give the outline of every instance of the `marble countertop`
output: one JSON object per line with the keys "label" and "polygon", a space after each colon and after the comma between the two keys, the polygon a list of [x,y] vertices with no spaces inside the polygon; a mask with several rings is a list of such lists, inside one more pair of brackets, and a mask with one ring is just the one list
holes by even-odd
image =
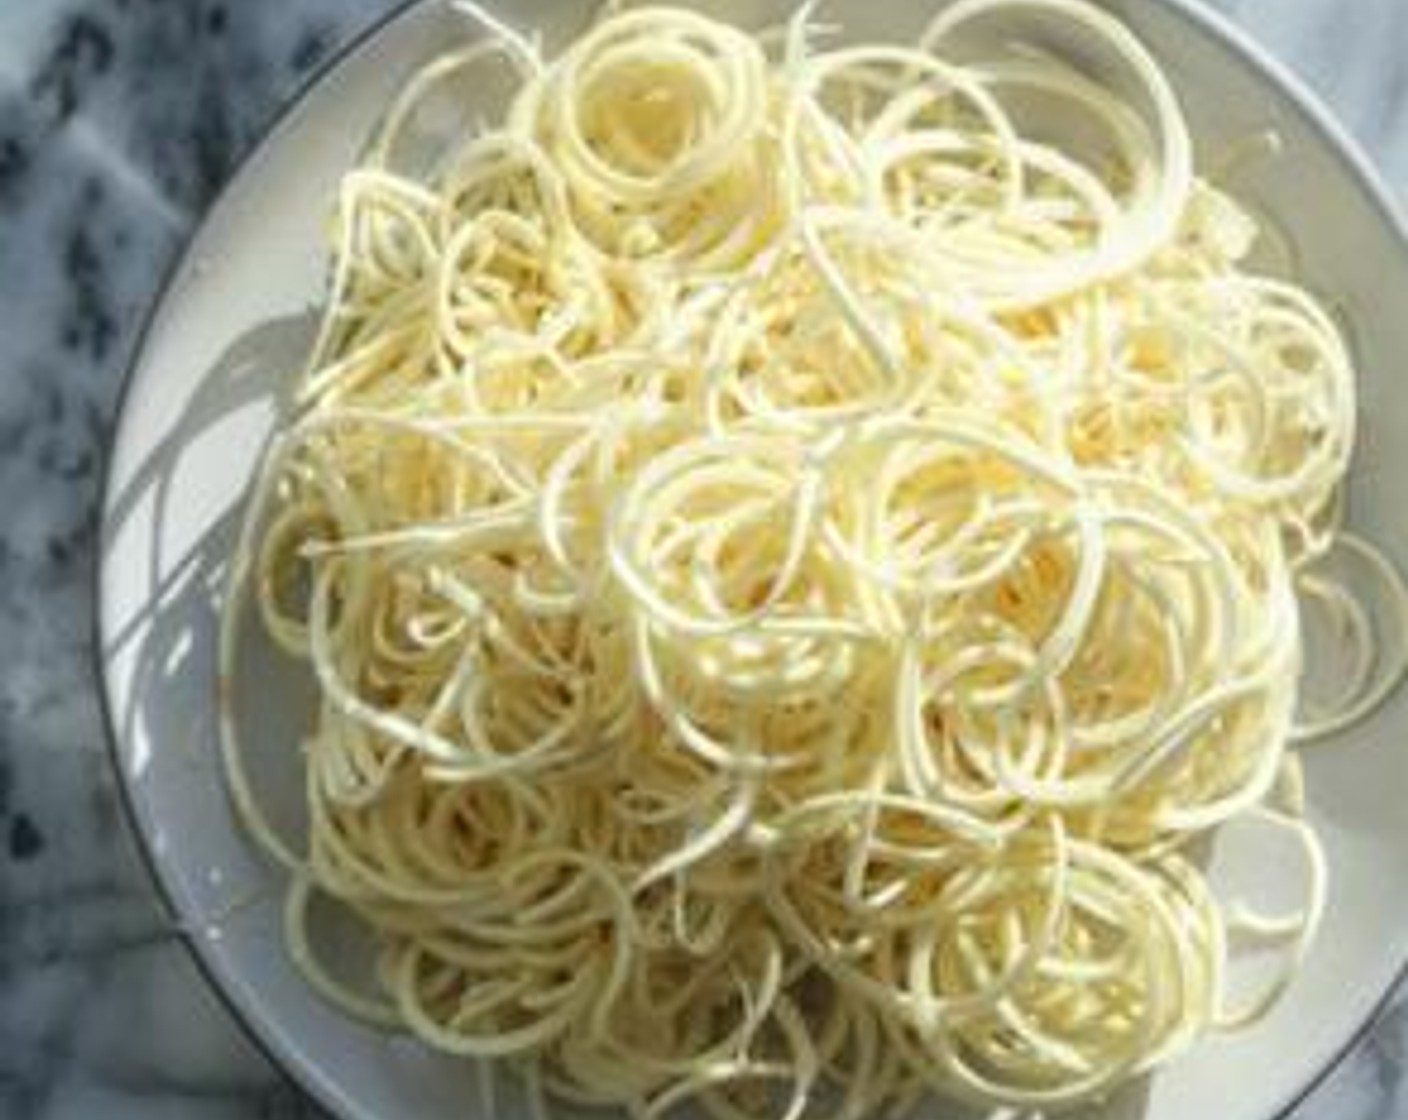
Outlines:
{"label": "marble countertop", "polygon": [[[143,1120],[281,1120],[322,1115],[242,1034],[164,923],[115,796],[89,664],[94,522],[101,461],[125,363],[163,272],[219,184],[308,70],[397,0],[3,0],[0,4],[0,518],[0,1003],[0,1118]],[[1222,7],[1310,81],[1359,137],[1395,187],[1408,187],[1408,0],[1219,0]],[[1399,998],[1373,1031],[1297,1113],[1297,1120],[1408,1119],[1408,999]]]}

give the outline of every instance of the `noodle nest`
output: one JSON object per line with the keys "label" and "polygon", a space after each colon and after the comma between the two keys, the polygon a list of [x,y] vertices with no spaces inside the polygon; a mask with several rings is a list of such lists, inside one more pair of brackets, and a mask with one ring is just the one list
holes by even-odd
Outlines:
{"label": "noodle nest", "polygon": [[[720,1118],[858,1118],[935,1092],[984,1106],[1054,1109],[1097,1099],[1214,1033],[1264,1016],[1304,958],[1326,897],[1324,858],[1303,813],[1295,739],[1333,731],[1373,709],[1402,672],[1400,660],[1374,656],[1367,612],[1321,561],[1347,547],[1396,591],[1393,568],[1338,526],[1354,431],[1354,368],[1336,321],[1307,290],[1251,266],[1260,228],[1251,212],[1195,173],[1187,126],[1166,76],[1123,24],[1077,0],[959,0],[912,45],[835,43],[806,10],[761,37],[675,7],[612,10],[552,59],[507,27],[436,58],[411,78],[336,199],[327,309],[289,421],[268,453],[233,567],[223,650],[227,689],[244,605],[255,600],[270,638],[316,674],[320,698],[305,741],[307,841],[278,837],[261,812],[227,700],[223,727],[230,788],[249,828],[291,871],[289,944],[312,983],[349,1010],[457,1055],[508,1060],[546,1098],[623,1107],[645,1120],[692,1101]],[[1289,834],[1304,854],[1304,904],[1267,915],[1212,892],[1196,844],[1233,818]],[[1320,711],[1298,700],[1303,614],[1311,600],[1341,620],[1360,667]],[[337,899],[376,937],[378,982],[349,986],[321,963],[308,925],[314,897]],[[1119,85],[989,34],[1035,12],[1118,61]],[[1260,989],[1233,993],[1231,956],[1246,941],[1275,951],[1282,967]],[[467,121],[477,87],[507,77],[515,91],[492,126]],[[426,141],[447,106],[464,120],[453,143]]]}

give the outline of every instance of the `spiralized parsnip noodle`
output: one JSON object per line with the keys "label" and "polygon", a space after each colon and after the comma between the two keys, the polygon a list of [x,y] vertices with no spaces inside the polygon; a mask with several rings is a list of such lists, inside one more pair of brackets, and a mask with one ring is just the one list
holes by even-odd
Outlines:
{"label": "spiralized parsnip noodle", "polygon": [[[321,992],[454,1054],[509,1059],[548,1095],[656,1116],[694,1100],[719,1117],[859,1117],[931,1090],[984,1104],[1059,1108],[1098,1097],[1212,1032],[1254,1023],[1295,974],[1324,906],[1327,879],[1288,742],[1363,717],[1403,674],[1403,649],[1381,656],[1369,612],[1319,563],[1343,541],[1404,602],[1394,569],[1337,525],[1354,432],[1354,370],[1336,323],[1307,291],[1249,267],[1258,225],[1233,199],[1193,175],[1191,140],[1167,77],[1121,23],[1075,0],[964,0],[942,10],[918,45],[830,45],[806,10],[765,38],[671,7],[610,13],[552,60],[505,27],[413,76],[337,199],[328,305],[292,419],[267,456],[233,568],[223,644],[226,758],[233,795],[253,834],[294,872],[287,919],[292,950]],[[310,823],[305,845],[273,834],[246,776],[229,699],[239,617],[253,595],[272,638],[316,673],[322,700],[304,746]],[[1305,903],[1276,916],[1212,894],[1189,845],[1235,817],[1286,833],[1305,851]],[[1333,706],[1297,725],[1301,595],[1328,612],[1359,652]],[[314,895],[340,900],[377,934],[380,986],[350,989],[317,961],[305,916]],[[974,58],[974,27],[1037,12],[1120,62],[1119,88],[1054,57],[1007,44]],[[518,86],[500,121],[416,162],[426,110],[494,70]],[[1285,967],[1263,990],[1232,998],[1229,954],[1246,939],[1278,950]],[[1033,99],[1056,106],[1083,141],[1062,147],[1028,118]]]}

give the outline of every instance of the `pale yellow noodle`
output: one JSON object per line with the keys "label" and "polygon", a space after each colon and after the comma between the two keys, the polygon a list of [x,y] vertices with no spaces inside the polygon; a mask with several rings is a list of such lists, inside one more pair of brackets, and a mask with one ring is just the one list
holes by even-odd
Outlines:
{"label": "pale yellow noodle", "polygon": [[[1303,962],[1326,902],[1326,871],[1289,741],[1347,727],[1380,705],[1408,666],[1408,599],[1391,564],[1337,522],[1354,436],[1354,369],[1335,322],[1306,290],[1248,266],[1259,228],[1250,211],[1195,175],[1189,133],[1169,78],[1123,24],[1080,0],[959,0],[913,44],[832,45],[807,8],[761,38],[684,9],[613,7],[558,56],[462,2],[492,36],[434,59],[408,81],[336,202],[327,308],[291,417],[260,470],[231,572],[222,639],[222,739],[233,802],[253,835],[294,872],[286,915],[290,950],[313,984],[351,1013],[406,1027],[437,1049],[519,1069],[533,1098],[623,1106],[644,1120],[694,1101],[722,1120],[869,1115],[935,1091],[986,1106],[1056,1109],[1091,1100],[1172,1059],[1207,1032],[1245,1027],[1265,1015]],[[321,688],[304,747],[307,838],[275,836],[239,744],[234,707],[241,618],[255,606],[278,649],[306,663]],[[1215,897],[1188,846],[1241,816],[1288,832],[1304,852],[1305,904],[1281,916]],[[1325,608],[1358,650],[1335,706],[1295,722],[1302,639],[1298,591]],[[381,964],[360,988],[321,965],[307,914],[315,894],[337,900],[374,934]],[[1364,607],[1314,563],[1338,545],[1376,574],[1394,603],[1397,646],[1381,657]],[[427,158],[425,125],[491,72],[517,89],[491,125],[442,139]],[[1118,89],[1014,38],[1033,13],[1098,47],[1122,73]],[[1286,967],[1245,1003],[1230,1005],[1231,954],[1246,940],[1279,951]],[[1079,123],[1082,145],[1059,146],[1029,118],[1034,96]]]}

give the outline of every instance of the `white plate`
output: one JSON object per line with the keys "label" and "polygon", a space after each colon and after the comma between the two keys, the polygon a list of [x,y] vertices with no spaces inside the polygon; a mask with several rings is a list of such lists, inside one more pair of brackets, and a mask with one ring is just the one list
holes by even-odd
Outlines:
{"label": "white plate", "polygon": [[[281,946],[278,878],[247,842],[231,815],[215,759],[214,624],[233,520],[263,439],[276,418],[278,387],[303,354],[327,261],[321,233],[329,199],[371,125],[407,70],[463,31],[463,22],[430,2],[409,6],[366,37],[318,81],[253,154],[208,217],[170,281],[131,375],[110,465],[102,532],[100,650],[116,763],[154,872],[200,963],[256,1037],[335,1113],[365,1120],[461,1116],[475,1111],[474,1082],[464,1064],[350,1023],[318,1000],[293,971]],[[1408,523],[1395,480],[1408,462],[1408,397],[1400,383],[1402,355],[1408,354],[1408,241],[1365,162],[1290,78],[1223,23],[1175,3],[1127,2],[1118,9],[1163,59],[1182,94],[1204,154],[1272,126],[1286,145],[1279,160],[1251,162],[1239,175],[1238,191],[1256,200],[1296,241],[1303,276],[1344,308],[1362,367],[1362,441],[1351,484],[1353,523],[1408,565]],[[1114,1110],[1154,1120],[1268,1120],[1292,1105],[1366,1023],[1408,955],[1408,749],[1403,742],[1407,699],[1402,696],[1370,724],[1310,756],[1312,808],[1333,866],[1333,900],[1311,964],[1273,1018],[1250,1034],[1205,1044]],[[263,657],[236,699],[249,722],[261,783],[282,794],[281,812],[295,819],[300,798],[296,746],[305,697],[302,673]],[[831,9],[857,35],[893,39],[913,30],[933,5],[909,0],[836,0]],[[558,40],[584,23],[593,0],[513,0],[512,20]],[[729,0],[710,9],[755,25],[786,10],[783,0]]]}

